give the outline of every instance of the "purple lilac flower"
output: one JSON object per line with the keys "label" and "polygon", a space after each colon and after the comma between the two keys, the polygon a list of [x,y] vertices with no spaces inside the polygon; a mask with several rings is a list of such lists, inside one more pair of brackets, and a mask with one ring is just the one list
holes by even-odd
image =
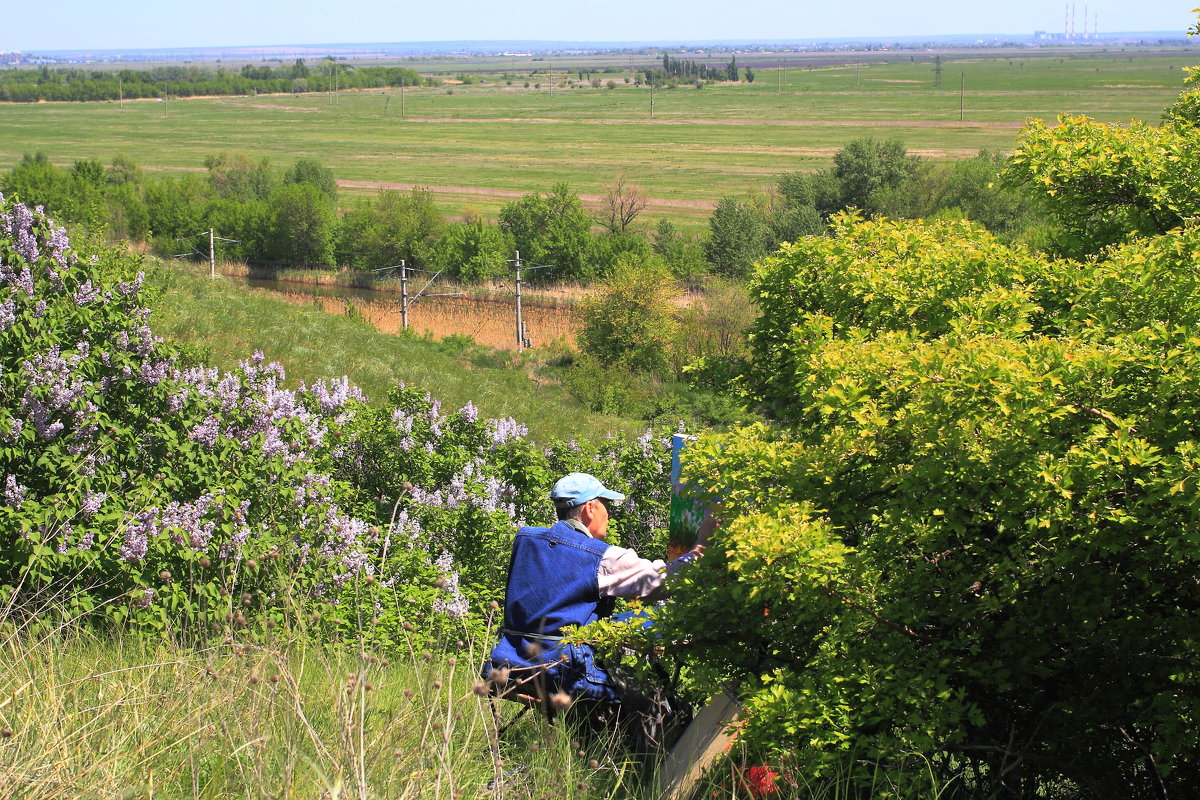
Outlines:
{"label": "purple lilac flower", "polygon": [[310,391],[316,400],[320,409],[324,413],[330,413],[341,409],[351,400],[365,400],[365,396],[359,388],[351,385],[348,376],[344,376],[340,379],[333,379],[327,383],[323,379],[316,382],[312,387]]}
{"label": "purple lilac flower", "polygon": [[16,306],[14,298],[9,297],[4,303],[0,304],[0,332],[7,330],[15,324],[16,318]]}
{"label": "purple lilac flower", "polygon": [[147,587],[137,602],[138,606],[144,609],[149,608],[152,604],[156,596],[156,592],[153,588]]}
{"label": "purple lilac flower", "polygon": [[15,475],[7,475],[5,482],[5,487],[4,491],[6,504],[15,509],[20,509],[27,495],[27,488],[19,483]]}
{"label": "purple lilac flower", "polygon": [[227,542],[223,544],[219,551],[219,556],[224,559],[233,558],[241,560],[244,546],[250,537],[251,531],[249,527],[243,525],[237,529]]}
{"label": "purple lilac flower", "polygon": [[141,290],[145,277],[145,271],[140,271],[132,283],[119,282],[117,286],[118,293],[126,297],[137,295]]}
{"label": "purple lilac flower", "polygon": [[77,544],[77,549],[81,551],[90,550],[94,544],[95,536],[95,530],[91,528],[87,528],[84,532]]}
{"label": "purple lilac flower", "polygon": [[468,600],[459,588],[459,573],[453,569],[453,560],[451,554],[444,551],[433,564],[443,575],[442,591],[449,597],[442,596],[436,597],[432,604],[432,610],[436,613],[453,618],[460,618],[467,615],[469,608]]}
{"label": "purple lilac flower", "polygon": [[35,292],[34,282],[31,270],[28,266],[24,266],[21,270],[15,277],[14,284],[19,291],[24,291],[27,297],[33,297]]}
{"label": "purple lilac flower", "polygon": [[493,446],[499,446],[511,440],[528,436],[528,428],[510,417],[488,421],[489,436]]}
{"label": "purple lilac flower", "polygon": [[120,555],[123,560],[130,562],[136,562],[144,558],[148,550],[149,542],[158,533],[157,516],[157,509],[152,508],[144,512],[127,525],[124,532],[123,543],[120,549]]}
{"label": "purple lilac flower", "polygon": [[10,232],[15,242],[18,253],[30,264],[36,263],[39,256],[36,239],[32,231],[33,215],[23,203],[17,203],[12,207]]}
{"label": "purple lilac flower", "polygon": [[94,286],[90,280],[85,280],[72,296],[75,305],[82,306],[95,302],[100,296],[100,292],[98,288]]}
{"label": "purple lilac flower", "polygon": [[188,438],[192,440],[196,441],[206,448],[211,450],[215,446],[220,430],[220,419],[214,415],[210,415],[203,421],[192,429]]}
{"label": "purple lilac flower", "polygon": [[103,492],[86,492],[80,507],[80,513],[86,516],[92,516],[98,512],[108,495]]}
{"label": "purple lilac flower", "polygon": [[54,226],[51,230],[50,235],[46,243],[50,251],[51,258],[61,267],[65,268],[69,265],[66,256],[66,251],[69,244],[67,233],[65,228],[61,226]]}
{"label": "purple lilac flower", "polygon": [[204,494],[191,503],[173,501],[161,512],[160,523],[164,529],[173,529],[172,540],[178,544],[187,546],[196,551],[202,551],[208,546],[215,528],[215,521],[202,521],[213,499],[212,495]]}
{"label": "purple lilac flower", "polygon": [[474,406],[472,402],[469,401],[460,411],[464,419],[468,423],[475,423],[478,418],[478,409]]}

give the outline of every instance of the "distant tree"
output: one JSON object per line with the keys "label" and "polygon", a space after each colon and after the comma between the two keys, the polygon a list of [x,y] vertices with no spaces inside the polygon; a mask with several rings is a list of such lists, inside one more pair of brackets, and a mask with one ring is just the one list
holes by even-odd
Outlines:
{"label": "distant tree", "polygon": [[79,183],[89,187],[98,188],[104,184],[104,168],[100,162],[94,159],[82,159],[74,162],[71,172],[73,178]]}
{"label": "distant tree", "polygon": [[361,203],[358,207],[346,213],[342,224],[338,250],[339,261],[357,268],[367,268],[396,265],[403,259],[408,267],[424,268],[428,263],[445,227],[445,219],[437,209],[430,190],[418,187],[407,194],[392,190],[382,190],[374,200]]}
{"label": "distant tree", "polygon": [[733,56],[726,68],[726,80],[734,82],[738,82],[738,68],[736,62],[736,56]]}
{"label": "distant tree", "polygon": [[645,192],[640,186],[626,180],[624,176],[618,175],[606,188],[600,215],[598,222],[611,233],[622,233],[626,231],[645,208],[648,202]]}
{"label": "distant tree", "polygon": [[313,159],[300,159],[284,174],[283,183],[288,184],[306,183],[317,187],[332,200],[336,200],[337,194],[337,187],[335,178],[331,170]]}
{"label": "distant tree", "polygon": [[819,170],[811,173],[791,172],[782,174],[777,181],[777,190],[792,206],[812,206],[823,216],[828,216],[842,208],[842,192],[840,182],[830,170]]}
{"label": "distant tree", "polygon": [[589,258],[592,246],[591,221],[577,195],[564,183],[558,183],[548,195],[533,193],[501,207],[498,217],[501,228],[511,235],[523,259],[534,263],[555,265],[554,276],[559,278],[588,279],[594,277],[595,269]]}
{"label": "distant tree", "polygon": [[881,141],[869,137],[852,140],[835,155],[833,174],[841,184],[841,203],[843,207],[854,207],[870,211],[872,193],[882,188],[897,186],[917,169],[920,162],[919,158],[908,155],[904,144],[898,138]]}
{"label": "distant tree", "polygon": [[751,67],[746,67],[745,72],[745,78],[747,83],[753,83],[755,79],[755,73]]}
{"label": "distant tree", "polygon": [[512,268],[508,261],[512,257],[513,243],[511,237],[498,227],[477,219],[466,223],[448,225],[434,247],[430,260],[430,267],[445,270],[447,275],[464,281],[477,282],[506,278],[511,275]]}
{"label": "distant tree", "polygon": [[672,298],[675,292],[674,280],[661,264],[652,259],[649,263],[622,262],[618,264],[602,288],[588,298],[581,311],[582,325],[579,336],[581,350],[606,365],[620,365],[631,370],[662,374],[669,366],[668,356],[675,329]]}
{"label": "distant tree", "polygon": [[755,262],[768,253],[769,231],[762,217],[748,204],[731,197],[721,198],[709,222],[709,238],[705,245],[705,255],[717,273],[729,276],[740,277],[747,275]]}
{"label": "distant tree", "polygon": [[209,181],[218,196],[243,200],[265,200],[269,198],[276,182],[267,158],[255,163],[246,154],[223,152],[205,157],[204,163],[209,172]]}
{"label": "distant tree", "polygon": [[694,278],[707,271],[704,249],[695,237],[686,235],[679,231],[671,221],[665,218],[660,220],[656,228],[653,249],[673,274],[681,278]]}
{"label": "distant tree", "polygon": [[286,264],[303,267],[328,267],[334,264],[334,247],[337,230],[337,218],[331,200],[316,187],[309,184],[301,183],[281,186],[271,195],[270,204],[272,234],[270,256]]}
{"label": "distant tree", "polygon": [[106,181],[111,185],[133,184],[140,186],[143,181],[143,171],[137,163],[123,153],[119,153],[114,156],[111,164],[106,173]]}

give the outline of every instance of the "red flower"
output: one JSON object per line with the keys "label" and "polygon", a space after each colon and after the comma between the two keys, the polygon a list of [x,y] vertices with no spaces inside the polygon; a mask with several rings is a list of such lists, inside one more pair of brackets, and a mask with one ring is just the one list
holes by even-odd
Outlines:
{"label": "red flower", "polygon": [[769,796],[778,792],[777,781],[780,775],[767,765],[753,765],[742,770],[741,779],[742,790],[757,800]]}

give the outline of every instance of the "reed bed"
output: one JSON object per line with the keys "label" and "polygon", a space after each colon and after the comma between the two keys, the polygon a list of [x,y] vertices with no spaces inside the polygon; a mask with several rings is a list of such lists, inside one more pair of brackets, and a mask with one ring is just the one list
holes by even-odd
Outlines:
{"label": "reed bed", "polygon": [[[467,298],[424,298],[409,308],[409,328],[418,334],[435,337],[466,336],[481,345],[497,349],[516,350],[515,306],[511,303]],[[394,334],[401,332],[403,320],[398,301],[368,301],[352,298],[316,296],[307,293],[283,291],[281,296],[296,304],[318,304],[326,313],[356,316],[366,320],[380,332]],[[535,347],[551,344],[557,347],[575,347],[577,316],[571,310],[523,304],[522,314],[527,334]]]}

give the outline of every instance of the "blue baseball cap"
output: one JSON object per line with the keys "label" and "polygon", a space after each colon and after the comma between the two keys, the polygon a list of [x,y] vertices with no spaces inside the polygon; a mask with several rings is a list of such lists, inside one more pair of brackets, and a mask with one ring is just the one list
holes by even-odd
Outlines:
{"label": "blue baseball cap", "polygon": [[598,498],[616,501],[621,501],[625,499],[624,495],[606,488],[599,480],[590,474],[582,473],[571,473],[558,480],[551,491],[550,496],[556,507],[562,509],[569,509]]}

